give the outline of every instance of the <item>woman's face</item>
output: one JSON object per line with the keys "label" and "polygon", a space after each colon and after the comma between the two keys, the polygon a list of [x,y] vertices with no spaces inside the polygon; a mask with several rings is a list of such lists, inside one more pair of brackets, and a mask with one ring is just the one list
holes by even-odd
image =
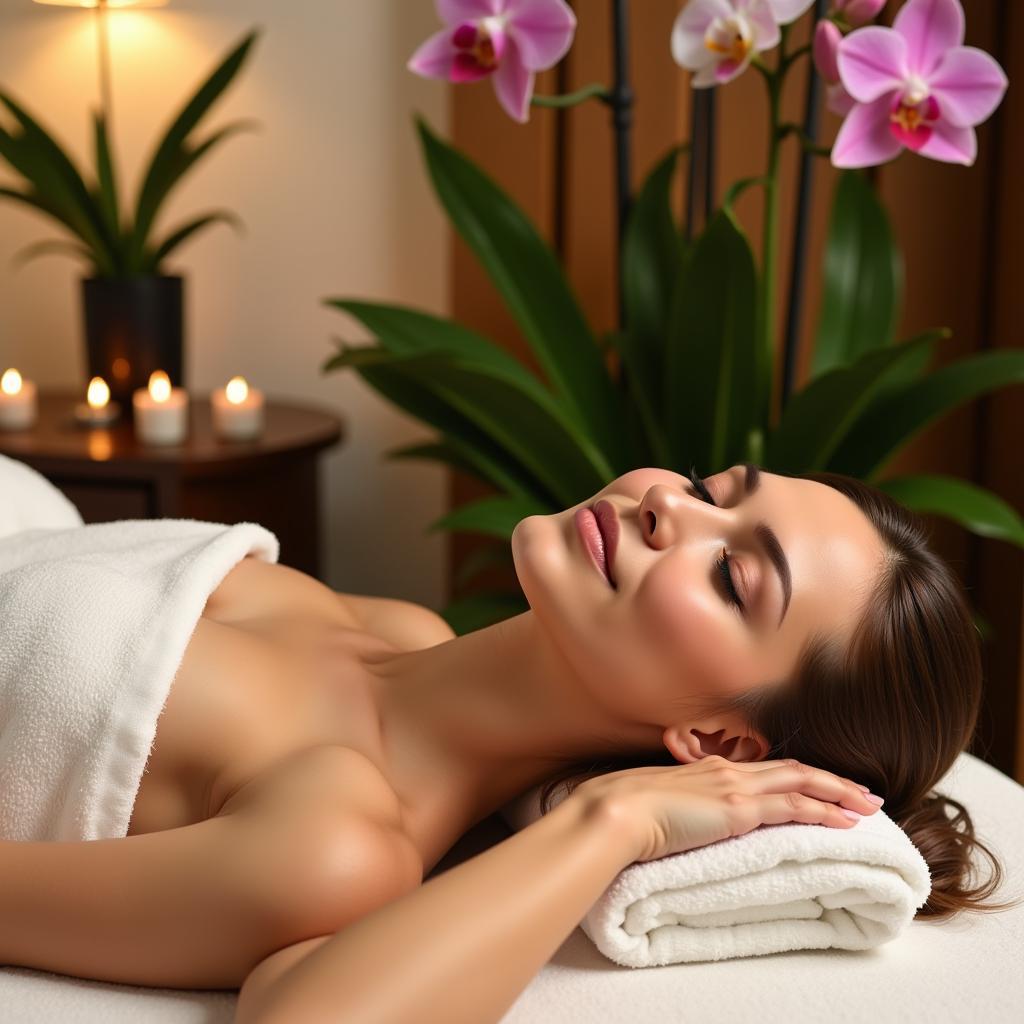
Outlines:
{"label": "woman's face", "polygon": [[[777,475],[742,464],[709,476],[703,482],[715,504],[710,504],[686,476],[659,468],[637,469],[620,476],[587,501],[554,515],[527,517],[518,523],[511,538],[517,575],[535,615],[597,701],[624,720],[671,724],[692,697],[721,697],[760,684],[787,680],[807,639],[817,630],[844,643],[874,585],[883,551],[874,528],[851,499],[822,483]],[[618,540],[610,560],[611,587],[584,544],[575,514],[603,499],[612,506],[619,522]],[[788,570],[786,589],[763,541],[762,523],[774,532]],[[727,570],[743,607],[736,607],[716,563],[725,553]]]}

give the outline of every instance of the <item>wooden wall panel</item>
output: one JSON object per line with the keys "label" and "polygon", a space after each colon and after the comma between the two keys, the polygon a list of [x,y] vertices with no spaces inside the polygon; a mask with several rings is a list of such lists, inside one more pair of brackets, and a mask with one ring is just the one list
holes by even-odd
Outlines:
{"label": "wooden wall panel", "polygon": [[[1021,346],[1024,294],[1018,236],[1024,213],[1019,183],[1024,173],[1024,113],[1013,84],[1024,80],[1024,9],[994,0],[963,0],[967,29],[965,43],[993,53],[1006,70],[1012,84],[997,114],[977,128],[978,156],[973,168],[937,162],[907,152],[869,173],[887,206],[906,264],[906,290],[897,335],[902,340],[930,326],[952,327],[946,360],[991,346]],[[452,89],[454,141],[506,186],[558,245],[570,279],[594,328],[601,332],[614,326],[616,316],[613,145],[609,108],[595,101],[562,113],[533,107],[529,127],[519,126],[503,115],[487,84]],[[976,606],[997,630],[985,653],[988,685],[976,753],[1024,781],[1024,656],[1021,643],[1024,594],[1024,556],[1007,544],[980,539],[940,517],[928,518],[935,547],[967,583]],[[924,431],[888,466],[888,473],[941,472],[977,481],[1021,509],[1024,487],[1020,453],[1024,430],[1019,388],[958,410]],[[637,0],[631,6],[630,70],[635,97],[632,177],[635,188],[667,147],[690,137],[691,75],[672,63],[668,37],[681,0]],[[768,154],[767,96],[762,76],[752,68],[716,93],[715,201],[733,181],[766,171]],[[568,91],[592,81],[611,82],[611,0],[577,0],[578,31],[563,66],[540,77],[538,92]],[[825,157],[813,160],[811,218],[795,388],[805,383],[820,306],[821,261],[830,204],[839,172]],[[455,241],[453,315],[502,342],[532,365],[517,332],[470,255]],[[800,156],[798,140],[790,135],[781,152],[775,330],[777,345],[775,411],[781,397],[782,360]],[[760,265],[762,252],[763,191],[755,186],[734,207]],[[783,119],[801,122],[810,60],[806,55],[791,69],[782,98]],[[842,119],[822,109],[817,137],[826,146],[833,141]],[[480,492],[479,485],[454,476],[453,506]],[[809,17],[791,30],[790,50],[809,41]],[[467,550],[467,538],[455,538],[452,554],[456,566]],[[682,213],[686,167],[677,179],[677,214]],[[890,3],[879,21],[889,25],[900,4]]]}

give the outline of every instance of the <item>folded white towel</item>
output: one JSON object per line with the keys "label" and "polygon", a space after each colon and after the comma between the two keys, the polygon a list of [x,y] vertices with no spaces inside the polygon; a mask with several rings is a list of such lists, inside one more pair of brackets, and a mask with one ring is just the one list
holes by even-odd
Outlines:
{"label": "folded white towel", "polygon": [[[280,548],[275,534],[255,523],[228,525],[188,519],[127,520],[57,528],[49,518],[50,527],[26,529],[0,537],[0,840],[59,840],[124,837],[161,713],[186,647],[210,594],[231,568],[247,554],[276,563]],[[25,481],[24,473],[0,463],[0,509],[13,505],[11,479]],[[37,521],[23,489],[19,493],[19,521]]]}
{"label": "folded white towel", "polygon": [[[579,924],[602,954],[623,966],[642,967],[685,962],[711,961],[805,949],[867,950],[896,938],[927,900],[931,887],[929,866],[907,835],[881,809],[846,829],[795,822],[760,826],[751,832],[653,861],[632,863],[619,873]],[[500,814],[517,831],[540,817],[539,785],[503,807]],[[556,790],[552,807],[566,796],[563,785]]]}

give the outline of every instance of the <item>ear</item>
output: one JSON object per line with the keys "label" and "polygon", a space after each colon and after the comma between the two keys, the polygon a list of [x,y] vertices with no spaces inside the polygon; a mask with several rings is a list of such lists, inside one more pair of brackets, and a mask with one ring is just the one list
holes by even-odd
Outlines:
{"label": "ear", "polygon": [[753,761],[763,759],[771,745],[758,733],[747,734],[740,722],[720,726],[715,732],[705,732],[693,726],[673,724],[665,729],[663,735],[664,744],[679,763],[695,762],[714,753],[734,761]]}

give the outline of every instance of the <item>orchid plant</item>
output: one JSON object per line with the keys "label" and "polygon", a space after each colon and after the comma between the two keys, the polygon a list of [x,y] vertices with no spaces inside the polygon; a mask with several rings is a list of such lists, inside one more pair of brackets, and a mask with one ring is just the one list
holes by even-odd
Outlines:
{"label": "orchid plant", "polygon": [[[583,314],[556,256],[519,207],[468,158],[417,122],[425,161],[438,198],[504,298],[543,370],[542,380],[495,343],[452,320],[405,307],[337,297],[324,302],[353,316],[375,335],[378,345],[339,343],[321,372],[352,367],[385,398],[440,432],[435,441],[390,451],[388,457],[439,460],[484,480],[499,493],[453,510],[429,528],[486,533],[500,542],[468,559],[455,582],[458,589],[491,561],[512,565],[508,540],[518,520],[575,505],[624,472],[643,464],[713,473],[745,459],[780,472],[830,470],[864,478],[914,510],[947,516],[972,531],[1024,547],[1024,520],[998,496],[960,479],[933,473],[884,478],[885,467],[904,445],[941,415],[984,393],[1024,380],[1024,352],[996,349],[928,371],[936,345],[951,332],[939,327],[897,344],[894,336],[902,298],[902,263],[886,212],[860,170],[903,153],[970,166],[976,155],[975,129],[997,108],[1009,83],[994,58],[964,43],[964,15],[959,0],[905,0],[890,28],[874,24],[885,0],[817,0],[811,45],[787,49],[789,29],[815,0],[688,0],[677,14],[667,48],[698,90],[721,87],[753,67],[765,80],[769,103],[767,173],[734,183],[693,239],[671,210],[671,184],[681,154],[695,162],[704,139],[669,147],[635,196],[630,193],[623,116],[615,116],[620,217],[624,216],[619,257],[619,329],[597,338]],[[499,105],[520,124],[537,105],[567,106],[597,98],[623,115],[630,92],[623,82],[595,84],[565,96],[534,96],[536,72],[555,66],[571,47],[577,19],[564,0],[435,0],[443,27],[418,48],[407,65],[416,73],[465,84],[491,78]],[[774,422],[770,414],[777,346],[773,337],[779,152],[787,137],[796,134],[807,159],[827,156],[840,169],[824,252],[823,292],[809,380],[791,396],[784,380],[782,410]],[[845,119],[831,148],[814,140],[815,126],[781,122],[779,101],[786,74],[804,54],[814,62],[809,88],[825,87],[827,106]],[[521,591],[458,597],[442,612],[460,634],[526,609]],[[760,184],[767,206],[760,268],[732,207],[740,193]],[[614,0],[619,47],[627,0]]]}

